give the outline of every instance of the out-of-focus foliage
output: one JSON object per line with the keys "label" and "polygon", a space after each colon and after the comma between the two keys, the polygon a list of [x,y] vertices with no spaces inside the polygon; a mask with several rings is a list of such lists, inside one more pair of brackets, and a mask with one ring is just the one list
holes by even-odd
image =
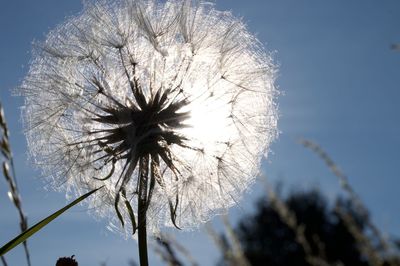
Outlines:
{"label": "out-of-focus foliage", "polygon": [[[258,202],[256,213],[248,217],[243,217],[235,231],[243,249],[245,255],[251,265],[289,266],[294,265],[298,266],[307,265],[347,265],[356,266],[379,265],[400,265],[400,259],[398,250],[386,251],[370,233],[368,227],[369,217],[361,217],[351,200],[340,198],[331,206],[319,192],[314,190],[306,192],[296,192],[283,199],[277,197],[267,200],[263,198]],[[234,262],[221,259],[220,265],[234,265]],[[298,228],[305,239],[299,241],[299,234]],[[293,228],[293,223],[297,223],[297,229]]]}

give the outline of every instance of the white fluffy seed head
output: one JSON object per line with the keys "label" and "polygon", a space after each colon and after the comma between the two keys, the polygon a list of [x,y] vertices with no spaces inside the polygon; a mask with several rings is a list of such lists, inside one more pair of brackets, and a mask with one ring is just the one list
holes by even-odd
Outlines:
{"label": "white fluffy seed head", "polygon": [[[238,201],[243,193],[255,179],[263,156],[277,133],[277,118],[274,82],[276,69],[269,55],[265,53],[255,38],[246,29],[242,22],[229,13],[215,10],[210,3],[186,0],[168,0],[162,4],[151,1],[119,0],[87,3],[83,12],[78,16],[70,19],[50,33],[35,54],[28,74],[19,90],[25,97],[24,117],[30,153],[54,188],[67,191],[68,195],[74,196],[105,184],[105,188],[89,198],[89,205],[98,215],[111,218],[110,228],[120,228],[115,212],[116,198],[123,186],[125,200],[129,201],[137,217],[137,196],[138,168],[129,170],[129,162],[147,153],[160,159],[157,168],[159,174],[147,212],[148,227],[155,233],[162,227],[172,225],[170,204],[175,205],[176,224],[186,230],[209,220],[212,215],[222,212]],[[122,200],[118,204],[124,220],[129,221],[129,215]],[[145,109],[152,110],[150,116],[143,115]],[[143,97],[147,105],[141,104],[138,95]],[[124,182],[120,181],[129,173],[129,178]],[[165,102],[157,101],[157,93]]]}

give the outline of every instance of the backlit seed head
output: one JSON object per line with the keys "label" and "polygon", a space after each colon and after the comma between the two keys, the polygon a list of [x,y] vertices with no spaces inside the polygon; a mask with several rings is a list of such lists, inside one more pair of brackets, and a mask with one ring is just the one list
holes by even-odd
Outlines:
{"label": "backlit seed head", "polygon": [[[173,225],[187,229],[209,220],[212,215],[222,212],[238,201],[258,173],[262,156],[267,153],[269,145],[276,136],[277,119],[274,82],[276,70],[269,55],[265,53],[259,43],[246,29],[242,22],[229,13],[215,10],[212,4],[200,1],[170,0],[160,3],[153,1],[118,0],[89,2],[81,14],[70,19],[53,30],[35,52],[29,72],[18,91],[25,96],[24,116],[30,153],[43,172],[52,187],[65,191],[72,196],[106,185],[89,199],[89,206],[97,215],[110,217],[110,229],[121,229],[120,223],[125,223],[125,230],[135,229],[139,196],[147,200],[147,218],[150,229],[155,233],[160,227]],[[140,173],[148,172],[145,193],[140,194]]]}

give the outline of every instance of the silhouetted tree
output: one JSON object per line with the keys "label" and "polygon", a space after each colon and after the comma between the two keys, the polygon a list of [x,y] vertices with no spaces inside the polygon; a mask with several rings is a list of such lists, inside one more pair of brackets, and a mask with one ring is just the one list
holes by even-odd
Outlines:
{"label": "silhouetted tree", "polygon": [[[236,229],[236,234],[241,243],[245,255],[251,265],[286,266],[321,265],[347,265],[356,266],[379,265],[398,265],[399,256],[392,256],[389,262],[388,256],[383,254],[381,247],[376,245],[373,238],[368,233],[367,223],[369,218],[359,213],[350,200],[338,198],[334,205],[329,205],[324,197],[317,191],[313,191],[293,193],[283,200],[278,197],[260,200],[257,205],[257,210],[255,214],[248,217],[243,217]],[[232,261],[221,259],[220,265],[232,265]]]}

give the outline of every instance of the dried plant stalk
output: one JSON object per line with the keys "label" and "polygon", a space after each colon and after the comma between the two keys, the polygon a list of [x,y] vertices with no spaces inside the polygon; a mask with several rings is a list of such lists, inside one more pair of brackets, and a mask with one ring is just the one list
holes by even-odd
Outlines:
{"label": "dried plant stalk", "polygon": [[379,245],[385,253],[389,251],[389,244],[386,240],[382,235],[380,231],[375,225],[369,218],[369,212],[368,210],[360,198],[351,186],[346,175],[341,171],[337,165],[323,149],[317,144],[309,140],[301,139],[300,142],[303,146],[311,150],[322,159],[331,171],[338,179],[343,190],[348,194],[352,204],[356,207],[356,210],[362,219],[366,221],[366,225],[371,231],[373,235],[378,241]]}
{"label": "dried plant stalk", "polygon": [[[20,222],[20,226],[21,232],[25,231],[28,227],[27,218],[23,211],[22,206],[21,198],[18,187],[16,178],[16,174],[14,165],[13,156],[11,149],[9,138],[9,131],[4,114],[4,110],[0,102],[0,123],[1,135],[0,150],[4,158],[2,165],[3,174],[9,186],[9,190],[8,195],[17,210],[19,216]],[[26,240],[23,244],[26,258],[28,266],[31,265],[29,249]],[[2,257],[2,261],[3,265],[7,265],[4,258]]]}
{"label": "dried plant stalk", "polygon": [[237,265],[247,266],[251,265],[247,259],[245,255],[242,247],[239,240],[230,223],[227,215],[223,215],[222,218],[223,224],[224,224],[227,235],[227,237],[232,245],[233,253],[234,255],[235,253],[236,260],[238,263]]}
{"label": "dried plant stalk", "polygon": [[206,230],[208,234],[214,242],[219,249],[222,254],[227,265],[234,265],[247,266],[251,265],[245,256],[242,248],[226,216],[225,218],[224,216],[223,221],[225,227],[226,233],[221,235],[216,232],[210,223],[206,224]]}
{"label": "dried plant stalk", "polygon": [[356,223],[351,215],[344,210],[338,206],[336,206],[335,210],[338,215],[343,221],[349,231],[358,243],[358,247],[361,253],[367,257],[369,262],[374,266],[380,266],[384,265],[382,259],[378,253],[373,246],[369,238],[364,234]]}
{"label": "dried plant stalk", "polygon": [[181,266],[183,265],[181,261],[180,261],[170,243],[167,239],[161,238],[157,238],[157,243],[160,248],[155,248],[155,250],[160,256],[162,260],[170,266]]}
{"label": "dried plant stalk", "polygon": [[230,248],[223,234],[222,236],[220,235],[216,232],[211,224],[212,223],[207,223],[205,226],[206,231],[215,244],[219,249],[224,258],[225,261],[230,262],[232,261],[232,253]]}
{"label": "dried plant stalk", "polygon": [[198,266],[197,262],[194,259],[188,250],[175,240],[173,236],[169,234],[163,233],[156,239],[156,245],[153,250],[160,256],[163,261],[172,266],[185,265],[178,257],[177,254],[178,253],[182,254],[187,260],[189,265],[194,266]]}

